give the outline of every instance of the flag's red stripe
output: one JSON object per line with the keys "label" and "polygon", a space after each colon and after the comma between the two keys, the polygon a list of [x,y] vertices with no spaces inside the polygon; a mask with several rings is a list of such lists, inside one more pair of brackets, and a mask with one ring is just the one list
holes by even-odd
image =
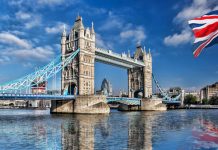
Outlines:
{"label": "flag's red stripe", "polygon": [[200,45],[195,51],[194,53],[194,57],[198,57],[201,52],[203,49],[204,48],[205,48],[208,43],[211,42],[211,41],[214,37],[218,35],[218,33],[217,33],[214,35],[205,42]]}
{"label": "flag's red stripe", "polygon": [[216,22],[214,23],[209,25],[204,28],[200,29],[197,29],[193,30],[194,34],[195,37],[198,38],[206,36],[212,33],[212,32],[216,32],[214,31],[218,30],[218,22]]}
{"label": "flag's red stripe", "polygon": [[198,18],[192,19],[195,20],[199,20],[212,19],[218,19],[218,15],[213,15],[211,16],[203,16]]}

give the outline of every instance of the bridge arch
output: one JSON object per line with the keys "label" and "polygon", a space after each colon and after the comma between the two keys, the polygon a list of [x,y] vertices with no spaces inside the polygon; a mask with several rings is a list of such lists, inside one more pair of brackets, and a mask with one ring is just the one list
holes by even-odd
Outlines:
{"label": "bridge arch", "polygon": [[143,98],[143,89],[139,89],[135,91],[134,92],[134,98]]}
{"label": "bridge arch", "polygon": [[73,82],[69,84],[68,89],[68,95],[77,95],[77,84],[74,82]]}

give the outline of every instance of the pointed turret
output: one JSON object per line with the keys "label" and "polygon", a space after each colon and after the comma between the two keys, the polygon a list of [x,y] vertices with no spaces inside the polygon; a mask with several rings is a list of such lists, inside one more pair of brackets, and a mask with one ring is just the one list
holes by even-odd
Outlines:
{"label": "pointed turret", "polygon": [[141,50],[143,50],[139,42],[138,42],[136,46],[136,51],[134,57],[134,59],[137,59],[142,60],[143,58],[143,51]]}
{"label": "pointed turret", "polygon": [[94,27],[94,23],[92,21],[91,26],[92,24],[91,29],[91,34],[95,34]]}
{"label": "pointed turret", "polygon": [[149,47],[149,53],[148,54],[151,59],[151,51]]}
{"label": "pointed turret", "polygon": [[66,52],[66,46],[65,48],[66,43],[67,33],[66,34],[65,23],[64,25],[64,29],[62,33],[61,40],[61,51],[63,56]]}
{"label": "pointed turret", "polygon": [[78,15],[75,21],[74,25],[74,29],[84,29],[84,26],[82,21],[82,17]]}
{"label": "pointed turret", "polygon": [[131,57],[130,50],[128,50],[128,57],[130,58]]}
{"label": "pointed turret", "polygon": [[62,33],[62,37],[66,37],[66,27],[64,23],[64,28]]}
{"label": "pointed turret", "polygon": [[90,38],[90,30],[88,26],[85,30],[85,36],[88,38]]}

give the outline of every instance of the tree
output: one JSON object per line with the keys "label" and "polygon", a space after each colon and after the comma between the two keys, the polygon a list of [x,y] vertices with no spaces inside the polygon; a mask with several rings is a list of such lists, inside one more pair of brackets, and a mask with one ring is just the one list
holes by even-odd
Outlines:
{"label": "tree", "polygon": [[184,99],[184,104],[197,104],[198,102],[197,101],[197,97],[190,94],[188,95],[186,95]]}
{"label": "tree", "polygon": [[214,105],[218,105],[218,96],[212,96],[210,99],[209,104]]}
{"label": "tree", "polygon": [[14,105],[14,103],[10,103],[9,106],[13,107]]}
{"label": "tree", "polygon": [[202,99],[202,104],[206,105],[209,104],[209,103],[208,99]]}

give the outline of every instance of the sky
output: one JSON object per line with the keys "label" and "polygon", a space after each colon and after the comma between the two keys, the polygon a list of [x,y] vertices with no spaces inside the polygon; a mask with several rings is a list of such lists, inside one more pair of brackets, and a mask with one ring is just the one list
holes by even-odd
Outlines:
{"label": "sky", "polygon": [[[82,16],[85,27],[90,27],[93,20],[96,34],[96,47],[110,49],[118,53],[127,52],[129,50],[133,54],[138,41],[146,50],[150,49],[153,57],[153,72],[162,87],[166,89],[172,87],[179,86],[187,90],[198,90],[207,85],[218,81],[218,64],[217,60],[218,52],[218,44],[204,50],[198,58],[193,58],[193,35],[187,21],[200,16],[214,10],[218,10],[218,0],[182,0],[178,1],[172,0],[103,0],[69,0],[9,0],[0,0],[0,84],[6,82],[19,78],[34,71],[37,67],[41,67],[47,64],[53,59],[60,54],[60,40],[64,25],[69,33],[78,14]],[[115,93],[121,89],[127,90],[127,70],[99,63],[95,63],[95,89],[99,90],[102,80],[106,77],[111,83],[113,87]],[[57,75],[57,83],[59,86],[60,75]],[[52,81],[50,81],[50,88],[52,88]]]}

